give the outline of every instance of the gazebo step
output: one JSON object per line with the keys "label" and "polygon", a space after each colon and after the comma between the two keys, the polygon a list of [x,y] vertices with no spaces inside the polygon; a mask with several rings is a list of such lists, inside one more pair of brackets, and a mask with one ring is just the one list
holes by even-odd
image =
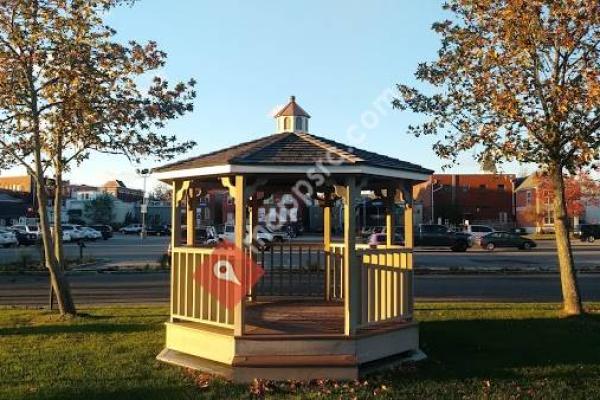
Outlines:
{"label": "gazebo step", "polygon": [[357,365],[357,361],[355,355],[326,355],[285,355],[275,356],[271,355],[255,356],[235,356],[232,365],[234,367],[254,367],[265,368],[288,367],[323,367],[327,366],[336,367],[352,367]]}

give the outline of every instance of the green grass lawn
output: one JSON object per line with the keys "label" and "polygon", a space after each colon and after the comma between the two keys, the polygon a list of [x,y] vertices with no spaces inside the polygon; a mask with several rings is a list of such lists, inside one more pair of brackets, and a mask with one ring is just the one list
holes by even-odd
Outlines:
{"label": "green grass lawn", "polygon": [[167,399],[294,398],[298,399],[381,398],[423,398],[464,399],[473,398],[528,399],[600,398],[600,304],[588,304],[591,313],[584,318],[559,319],[557,305],[505,304],[422,304],[417,305],[417,317],[421,322],[421,347],[429,356],[428,361],[368,376],[359,382],[345,383],[325,382],[236,385],[159,363],[154,358],[162,348],[167,307],[128,307],[94,308],[82,310],[83,315],[71,321],[62,321],[46,311],[0,309],[0,399]]}

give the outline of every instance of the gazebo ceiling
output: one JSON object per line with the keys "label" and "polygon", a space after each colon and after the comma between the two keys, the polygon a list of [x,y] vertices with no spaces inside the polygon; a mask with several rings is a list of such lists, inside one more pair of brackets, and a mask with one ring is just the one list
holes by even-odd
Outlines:
{"label": "gazebo ceiling", "polygon": [[206,176],[238,174],[305,174],[311,169],[326,169],[332,174],[358,174],[424,181],[434,172],[415,164],[365,150],[355,148],[324,138],[303,132],[284,132],[267,136],[210,153],[190,158],[162,166],[154,169],[156,178],[164,180]]}

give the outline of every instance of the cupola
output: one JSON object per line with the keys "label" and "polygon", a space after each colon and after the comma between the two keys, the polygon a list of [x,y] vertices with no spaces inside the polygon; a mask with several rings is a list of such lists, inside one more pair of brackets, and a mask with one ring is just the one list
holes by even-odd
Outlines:
{"label": "cupola", "polygon": [[277,127],[277,133],[288,132],[308,132],[308,123],[310,116],[305,110],[296,103],[295,96],[291,96],[289,101],[275,116]]}

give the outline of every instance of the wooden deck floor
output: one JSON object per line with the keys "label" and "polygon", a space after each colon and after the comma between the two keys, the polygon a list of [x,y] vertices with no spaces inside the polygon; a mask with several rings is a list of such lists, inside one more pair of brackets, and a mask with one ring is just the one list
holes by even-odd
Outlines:
{"label": "wooden deck floor", "polygon": [[277,300],[279,301],[248,303],[246,307],[246,321],[245,333],[249,335],[337,335],[343,334],[344,321],[343,310],[343,304],[339,302],[326,302],[318,300]]}

